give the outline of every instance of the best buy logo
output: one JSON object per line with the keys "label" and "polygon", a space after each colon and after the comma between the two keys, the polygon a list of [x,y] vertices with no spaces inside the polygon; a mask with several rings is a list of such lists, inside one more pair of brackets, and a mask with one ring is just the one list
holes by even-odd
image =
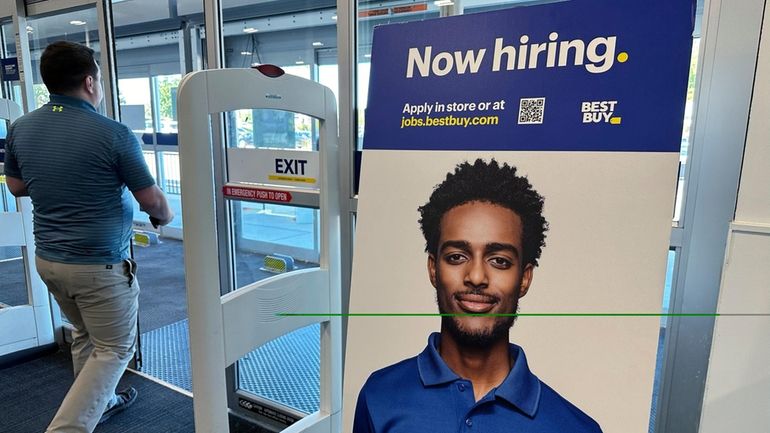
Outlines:
{"label": "best buy logo", "polygon": [[614,114],[618,101],[614,100],[607,100],[605,101],[587,101],[581,103],[582,123],[609,123],[615,125],[621,124],[621,117]]}

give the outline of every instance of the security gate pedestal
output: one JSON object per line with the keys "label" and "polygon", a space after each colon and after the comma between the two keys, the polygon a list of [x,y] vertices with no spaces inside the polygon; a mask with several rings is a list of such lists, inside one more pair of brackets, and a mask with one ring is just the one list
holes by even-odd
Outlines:
{"label": "security gate pedestal", "polygon": [[[187,289],[196,433],[220,433],[228,431],[228,390],[225,369],[249,352],[275,338],[302,327],[317,323],[321,324],[320,410],[305,417],[288,427],[284,432],[338,432],[340,427],[341,389],[341,323],[339,317],[282,317],[279,313],[306,312],[341,312],[339,171],[337,152],[337,124],[335,99],[331,90],[315,82],[288,75],[269,77],[254,69],[218,69],[201,71],[187,75],[180,84],[178,94],[179,130],[186,283]],[[320,267],[281,274],[234,290],[229,200],[277,203],[320,209]],[[318,153],[318,187],[300,188],[266,182],[263,173],[248,170],[271,152],[258,149],[225,149],[221,135],[212,134],[212,116],[240,109],[271,109],[289,111],[314,117],[320,121]]]}

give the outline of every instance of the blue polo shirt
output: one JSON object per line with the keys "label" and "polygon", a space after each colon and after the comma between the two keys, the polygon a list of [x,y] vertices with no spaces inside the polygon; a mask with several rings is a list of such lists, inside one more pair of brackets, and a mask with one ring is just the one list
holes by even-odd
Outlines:
{"label": "blue polo shirt", "polygon": [[530,371],[523,350],[518,346],[511,344],[510,351],[514,364],[505,380],[476,403],[471,382],[460,377],[449,368],[438,353],[439,333],[432,333],[429,338],[427,347],[419,355],[375,372],[369,378],[360,392],[355,413],[353,433],[415,433],[425,431],[445,433],[464,432],[503,433],[601,433],[601,429],[596,422],[541,381]]}
{"label": "blue polo shirt", "polygon": [[52,95],[49,103],[17,120],[9,129],[6,141],[5,174],[23,180],[33,203],[34,229],[37,256],[50,261],[77,264],[97,264],[116,263],[128,257],[133,217],[133,206],[130,192],[151,186],[155,183],[144,159],[139,142],[128,127],[99,114],[90,103],[80,99],[61,95]]}

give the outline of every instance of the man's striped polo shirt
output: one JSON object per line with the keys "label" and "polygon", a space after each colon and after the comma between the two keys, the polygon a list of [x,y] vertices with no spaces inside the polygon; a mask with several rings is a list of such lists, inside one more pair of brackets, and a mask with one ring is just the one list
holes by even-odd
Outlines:
{"label": "man's striped polo shirt", "polygon": [[128,127],[99,114],[90,103],[77,98],[60,95],[52,95],[49,103],[17,120],[9,129],[6,145],[5,175],[23,179],[34,205],[34,232],[38,257],[54,262],[90,264],[116,263],[127,257],[132,228],[133,203],[129,192],[152,186],[155,182],[144,159],[139,142]]}

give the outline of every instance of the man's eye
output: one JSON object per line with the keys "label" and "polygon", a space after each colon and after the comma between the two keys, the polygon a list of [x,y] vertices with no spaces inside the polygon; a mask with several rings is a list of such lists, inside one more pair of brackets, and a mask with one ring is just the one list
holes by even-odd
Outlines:
{"label": "man's eye", "polygon": [[494,267],[502,269],[507,269],[511,267],[513,263],[509,260],[503,257],[494,257],[490,259],[490,262]]}
{"label": "man's eye", "polygon": [[456,264],[463,263],[466,259],[464,255],[457,253],[453,253],[455,254],[449,254],[445,256],[445,260],[449,263],[452,264]]}

